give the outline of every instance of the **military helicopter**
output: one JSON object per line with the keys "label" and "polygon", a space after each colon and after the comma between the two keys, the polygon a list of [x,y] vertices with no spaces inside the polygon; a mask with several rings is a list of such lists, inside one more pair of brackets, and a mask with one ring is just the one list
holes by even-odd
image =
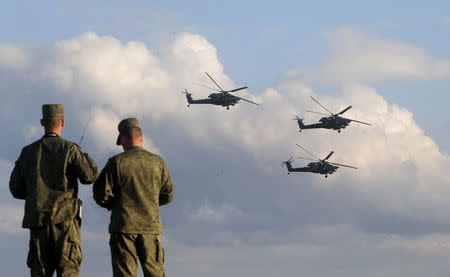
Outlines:
{"label": "military helicopter", "polygon": [[315,162],[311,162],[305,167],[296,168],[292,167],[293,157],[286,161],[282,162],[282,166],[286,166],[289,174],[292,172],[310,172],[325,175],[326,179],[328,176],[328,174],[332,174],[341,166],[350,168],[357,169],[356,167],[338,163],[328,162],[327,160],[333,155],[334,151],[332,151],[323,159],[321,159],[316,156],[298,144],[295,144],[316,159],[319,161],[316,161],[314,159],[303,157],[297,157],[306,160],[314,161]]}
{"label": "military helicopter", "polygon": [[322,117],[319,121],[319,123],[312,124],[306,125],[303,123],[303,119],[299,118],[297,114],[293,119],[297,121],[299,128],[299,133],[304,129],[309,129],[320,128],[337,130],[340,134],[341,129],[345,129],[351,122],[355,122],[371,126],[371,124],[356,120],[347,118],[340,116],[351,108],[353,106],[349,106],[340,112],[335,114],[334,114],[321,104],[315,99],[311,96],[309,97],[329,113],[332,115],[328,117],[328,114],[312,111],[306,111],[309,112],[323,115],[327,115],[327,117]]}
{"label": "military helicopter", "polygon": [[226,91],[222,89],[212,77],[206,72],[205,73],[211,80],[219,89],[219,90],[205,86],[200,84],[195,84],[206,88],[214,90],[219,92],[217,93],[211,93],[207,99],[199,99],[195,100],[192,98],[192,94],[187,91],[187,89],[182,93],[186,94],[186,98],[188,102],[188,108],[192,104],[209,104],[225,106],[228,111],[230,106],[234,106],[240,100],[242,100],[256,105],[260,105],[252,101],[230,94],[230,92],[235,92],[241,90],[249,88],[247,87],[242,87]]}

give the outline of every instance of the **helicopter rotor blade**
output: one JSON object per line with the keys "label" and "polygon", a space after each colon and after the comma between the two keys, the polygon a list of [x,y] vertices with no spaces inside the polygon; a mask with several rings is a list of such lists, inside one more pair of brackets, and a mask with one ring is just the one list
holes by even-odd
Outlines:
{"label": "helicopter rotor blade", "polygon": [[316,156],[304,148],[300,145],[298,144],[296,144],[297,146],[304,150],[304,151],[320,161],[321,159]]}
{"label": "helicopter rotor blade", "polygon": [[335,116],[332,112],[331,112],[325,107],[321,104],[315,99],[314,99],[311,95],[310,98],[323,108],[332,115]]}
{"label": "helicopter rotor blade", "polygon": [[334,151],[331,151],[328,155],[324,160],[324,161],[329,159],[334,153]]}
{"label": "helicopter rotor blade", "polygon": [[225,91],[226,92],[233,92],[245,89],[249,88],[246,86],[244,87],[242,87],[231,90]]}
{"label": "helicopter rotor blade", "polygon": [[213,82],[221,91],[221,92],[225,92],[216,82],[206,71],[205,73]]}
{"label": "helicopter rotor blade", "polygon": [[323,115],[330,116],[327,114],[323,113],[314,111],[306,110],[306,112],[318,114]]}
{"label": "helicopter rotor blade", "polygon": [[297,158],[310,161],[315,161],[317,160],[305,157],[297,156]]}
{"label": "helicopter rotor blade", "polygon": [[372,126],[372,124],[356,120],[342,117],[342,118],[350,120],[353,122],[354,122],[367,125],[370,126]]}
{"label": "helicopter rotor blade", "polygon": [[338,163],[328,162],[331,164],[341,166],[350,168],[357,169],[357,167],[347,165]]}
{"label": "helicopter rotor blade", "polygon": [[221,91],[214,88],[209,87],[198,83],[194,83],[192,84],[196,85],[206,88],[219,92],[221,92]]}
{"label": "helicopter rotor blade", "polygon": [[351,106],[349,106],[340,112],[335,115],[340,115],[344,113],[353,107]]}
{"label": "helicopter rotor blade", "polygon": [[244,98],[243,98],[233,95],[235,97],[239,99],[240,100],[241,100],[254,104],[259,106],[260,104],[254,102],[246,99]]}

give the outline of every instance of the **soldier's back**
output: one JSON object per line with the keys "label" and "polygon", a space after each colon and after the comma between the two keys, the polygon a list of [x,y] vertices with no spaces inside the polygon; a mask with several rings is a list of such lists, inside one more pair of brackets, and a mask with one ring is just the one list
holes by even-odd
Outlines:
{"label": "soldier's back", "polygon": [[161,233],[162,229],[159,210],[159,199],[161,188],[163,184],[165,165],[161,157],[151,153],[141,147],[134,147],[132,150],[126,151],[111,158],[115,164],[117,175],[117,181],[113,187],[113,192],[115,199],[111,216],[110,232],[135,233]]}

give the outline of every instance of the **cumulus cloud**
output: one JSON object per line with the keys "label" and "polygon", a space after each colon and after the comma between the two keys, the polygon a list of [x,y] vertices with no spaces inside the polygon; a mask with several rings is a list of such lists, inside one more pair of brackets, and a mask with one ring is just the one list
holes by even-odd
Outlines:
{"label": "cumulus cloud", "polygon": [[8,186],[10,173],[13,167],[13,163],[2,159],[0,159],[0,191],[2,195],[0,199],[1,202],[0,207],[0,234],[15,234],[20,230],[21,222],[23,214],[23,208],[20,207],[20,203],[11,203],[7,196],[9,192],[9,188]]}
{"label": "cumulus cloud", "polygon": [[187,213],[187,217],[188,221],[193,222],[200,222],[217,224],[219,223],[223,224],[227,221],[239,219],[243,216],[243,212],[240,209],[233,205],[227,204],[222,204],[219,208],[214,208],[209,202],[205,201],[202,206],[201,206],[192,213]]}
{"label": "cumulus cloud", "polygon": [[1,214],[0,221],[0,233],[15,234],[20,230],[21,223],[23,215],[23,208],[20,208],[16,206],[0,205]]}
{"label": "cumulus cloud", "polygon": [[[163,208],[169,245],[177,249],[175,261],[188,265],[196,256],[182,255],[187,247],[199,247],[199,259],[221,247],[225,256],[232,253],[224,246],[229,244],[246,254],[238,257],[250,256],[276,249],[287,256],[298,257],[292,254],[306,246],[318,255],[312,260],[317,261],[322,252],[337,254],[326,247],[301,243],[291,248],[286,242],[293,239],[292,233],[302,236],[309,225],[320,225],[351,226],[344,233],[350,237],[355,233],[368,233],[374,236],[431,234],[450,230],[450,206],[445,196],[449,194],[450,175],[448,171],[450,160],[415,122],[413,114],[400,106],[390,104],[370,86],[353,83],[370,83],[395,79],[429,79],[448,76],[448,61],[437,60],[418,47],[385,39],[368,37],[357,31],[344,29],[329,35],[337,54],[316,68],[280,79],[271,87],[254,95],[244,92],[238,95],[258,99],[263,105],[259,107],[244,102],[227,111],[223,107],[204,105],[186,107],[186,100],[180,92],[186,87],[199,98],[208,94],[192,86],[192,82],[207,82],[203,72],[208,71],[226,89],[237,85],[225,74],[214,46],[200,35],[182,33],[160,49],[154,50],[137,41],[124,43],[113,37],[87,33],[71,39],[32,49],[14,48],[28,60],[12,70],[12,64],[0,63],[0,70],[6,70],[0,92],[6,97],[0,104],[0,114],[6,118],[15,118],[15,125],[3,123],[2,128],[16,139],[12,145],[0,146],[2,157],[11,165],[23,145],[39,137],[40,103],[65,103],[66,125],[63,135],[77,142],[87,121],[91,118],[82,146],[102,165],[106,158],[122,150],[114,145],[117,135],[117,125],[122,118],[133,116],[141,119],[147,148],[165,156],[177,189],[174,204]],[[329,178],[305,173],[287,175],[280,162],[292,156],[304,155],[295,143],[300,144],[321,157],[334,150],[333,161],[358,166],[358,170],[341,168]],[[354,106],[344,116],[372,123],[372,127],[352,123],[341,134],[328,130],[306,130],[301,133],[292,117],[297,114],[308,123],[317,121],[320,117],[303,111],[320,109],[308,96],[313,96],[332,111],[339,111],[350,105]],[[323,82],[344,84],[340,89],[326,95],[315,92],[309,84],[317,82],[320,68]],[[279,233],[283,241],[261,247],[266,237]],[[367,251],[368,247],[361,249],[357,245],[355,254]],[[227,263],[219,262],[225,273]],[[20,105],[23,113],[11,108]],[[256,240],[254,247],[251,237],[264,237]],[[303,166],[302,160],[295,160],[297,166]],[[341,240],[339,236],[331,236],[333,241]],[[358,60],[350,53],[360,53]],[[370,65],[378,60],[374,70]],[[345,62],[343,68],[339,59]],[[98,229],[90,228],[91,233]]]}
{"label": "cumulus cloud", "polygon": [[419,238],[412,238],[388,235],[369,235],[349,225],[334,225],[332,226],[311,226],[302,230],[293,230],[288,234],[279,235],[275,234],[255,234],[252,239],[230,246],[217,246],[193,247],[175,243],[171,245],[171,257],[167,260],[168,268],[168,273],[175,275],[189,272],[194,276],[228,276],[232,275],[251,276],[275,276],[281,273],[288,276],[298,276],[299,272],[308,276],[394,276],[403,275],[419,277],[428,274],[435,276],[445,276],[449,272],[441,263],[450,253],[447,242],[448,235],[436,235]]}
{"label": "cumulus cloud", "polygon": [[25,68],[28,64],[28,57],[25,50],[13,45],[0,44],[0,68],[12,70],[17,70]]}
{"label": "cumulus cloud", "polygon": [[[32,61],[26,71],[31,76],[32,84],[49,89],[42,93],[45,99],[66,103],[68,116],[81,130],[88,118],[92,117],[85,141],[87,149],[91,149],[97,156],[102,157],[120,150],[114,143],[117,133],[116,126],[122,117],[135,116],[142,120],[146,136],[147,146],[160,153],[177,151],[180,147],[196,147],[205,154],[191,153],[192,157],[216,155],[214,159],[240,163],[247,161],[254,163],[260,174],[278,175],[280,171],[278,167],[280,161],[300,152],[295,144],[299,142],[318,155],[325,155],[332,150],[336,152],[334,158],[340,162],[354,164],[359,167],[358,172],[341,168],[328,184],[328,189],[336,186],[366,200],[375,209],[396,214],[416,217],[433,218],[441,223],[448,219],[445,213],[435,211],[450,210],[441,193],[446,193],[449,177],[445,169],[449,164],[449,157],[439,152],[436,145],[415,122],[411,113],[401,107],[387,103],[374,89],[361,85],[344,86],[341,90],[329,95],[319,95],[302,79],[281,79],[274,86],[259,94],[257,98],[265,104],[259,107],[243,103],[229,111],[219,107],[193,105],[187,109],[185,97],[179,93],[182,87],[191,85],[192,81],[204,78],[204,71],[210,71],[224,87],[236,86],[224,73],[214,46],[199,35],[185,34],[176,37],[158,57],[141,42],[129,42],[125,44],[110,36],[99,37],[91,32],[36,50],[19,49]],[[373,128],[352,123],[340,136],[328,131],[307,130],[298,135],[296,123],[290,119],[304,110],[318,108],[307,96],[314,96],[330,109],[338,111],[349,105],[355,106],[345,115],[372,123]],[[380,39],[365,39],[363,35],[352,30],[342,29],[330,36],[335,40],[342,39],[346,44],[338,46],[344,51],[366,45],[375,49],[402,49],[409,46]],[[28,137],[35,136],[38,129],[32,125],[25,133]],[[237,155],[246,155],[242,162],[234,160]],[[310,115],[304,120],[313,121],[319,119]],[[400,205],[397,197],[409,200]],[[196,164],[189,164],[191,170],[196,170]],[[317,187],[318,191],[323,192],[324,187]],[[29,102],[29,106],[35,106],[35,102]],[[13,103],[4,102],[3,107]],[[334,76],[326,72],[325,76]],[[293,178],[302,178],[301,174]]]}
{"label": "cumulus cloud", "polygon": [[343,27],[329,32],[324,33],[324,37],[328,40],[330,44],[331,56],[327,58],[321,63],[311,68],[294,70],[285,75],[295,77],[300,76],[312,83],[328,85],[340,85],[353,82],[360,83],[373,84],[386,81],[405,80],[430,80],[444,78],[450,76],[450,60],[446,59],[439,59],[432,56],[423,48],[403,42],[368,35],[357,29]]}
{"label": "cumulus cloud", "polygon": [[450,25],[450,16],[446,16],[446,17],[441,18],[441,22],[447,25]]}

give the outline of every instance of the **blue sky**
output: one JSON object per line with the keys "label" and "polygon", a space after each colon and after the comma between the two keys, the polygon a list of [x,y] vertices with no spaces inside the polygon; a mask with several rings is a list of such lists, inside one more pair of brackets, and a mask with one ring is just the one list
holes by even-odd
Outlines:
{"label": "blue sky", "polygon": [[[0,149],[0,241],[9,254],[0,253],[0,265],[11,276],[24,276],[27,234],[19,228],[23,202],[12,199],[7,188],[11,168],[21,148],[39,138],[42,132],[38,123],[41,103],[60,102],[66,106],[64,137],[77,141],[90,113],[93,117],[82,146],[102,167],[108,157],[121,151],[114,144],[117,122],[127,116],[136,116],[142,121],[147,149],[162,155],[168,163],[176,188],[175,202],[163,208],[168,274],[176,276],[276,276],[280,271],[291,277],[301,272],[309,276],[448,276],[450,229],[449,185],[450,119],[448,108],[450,94],[450,1],[269,1],[151,1],[41,1],[37,4],[21,1],[3,3],[0,15],[0,117],[14,120],[1,120],[5,143]],[[110,276],[106,228],[109,215],[94,204],[89,186],[80,189],[85,206],[83,276]],[[199,99],[210,92],[193,86],[192,82],[207,83],[203,71],[208,71],[225,87],[247,85],[250,89],[239,94],[263,103],[260,108],[243,102],[227,111],[218,106],[186,106],[185,98],[179,92],[186,87]],[[302,111],[319,108],[308,98],[313,95],[333,111],[352,105],[349,117],[373,123],[373,127],[352,124],[340,134],[324,130],[299,133],[292,116],[299,113],[307,122],[319,119]],[[300,143],[319,156],[335,151],[334,161],[359,166],[357,171],[341,168],[327,179],[310,174],[287,174],[279,164],[291,156],[303,155],[295,143]]]}
{"label": "blue sky", "polygon": [[[307,66],[322,61],[329,53],[322,33],[341,26],[355,27],[375,35],[413,44],[427,50],[431,55],[445,59],[450,57],[450,21],[448,13],[450,6],[449,1],[341,1],[337,2],[323,1],[265,1],[261,3],[250,1],[151,1],[134,1],[130,3],[122,1],[40,1],[39,5],[32,5],[27,1],[5,2],[0,12],[1,42],[22,45],[40,45],[70,38],[90,30],[100,35],[111,35],[123,41],[137,40],[142,41],[153,47],[181,32],[194,32],[206,37],[211,43],[217,46],[218,54],[227,74],[238,83],[248,85],[254,93],[260,92],[274,83],[286,71]],[[450,100],[450,81],[445,79],[440,81],[394,82],[377,85],[379,92],[389,100],[413,110],[416,118],[430,136],[434,136],[441,147],[449,153],[450,145],[440,129],[449,126],[446,105]],[[318,87],[316,89],[326,91],[331,89]]]}

